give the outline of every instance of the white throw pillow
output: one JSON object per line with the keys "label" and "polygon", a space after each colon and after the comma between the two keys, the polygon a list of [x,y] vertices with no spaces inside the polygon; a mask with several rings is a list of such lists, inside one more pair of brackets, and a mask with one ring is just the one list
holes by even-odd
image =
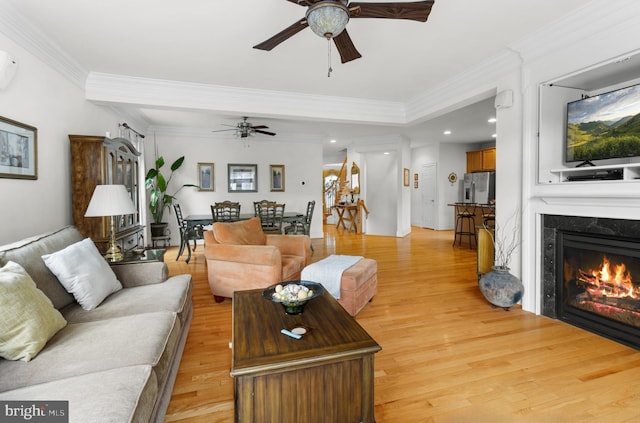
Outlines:
{"label": "white throw pillow", "polygon": [[29,361],[39,353],[45,345],[47,341],[66,325],[66,321],[59,311],[55,309],[50,299],[40,290],[36,286],[33,280],[20,264],[10,261],[0,269],[0,356],[8,360],[18,360]]}
{"label": "white throw pillow", "polygon": [[68,292],[72,294],[84,310],[93,310],[110,294],[123,288],[107,262],[97,249],[91,239],[87,238],[54,253],[42,256],[46,265],[55,275]]}

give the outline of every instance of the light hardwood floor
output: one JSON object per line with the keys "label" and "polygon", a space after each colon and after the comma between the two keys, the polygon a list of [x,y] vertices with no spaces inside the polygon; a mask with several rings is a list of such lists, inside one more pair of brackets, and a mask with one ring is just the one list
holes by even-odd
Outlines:
{"label": "light hardwood floor", "polygon": [[[640,352],[561,322],[526,312],[517,306],[508,311],[490,306],[477,289],[475,251],[451,246],[453,232],[413,228],[409,236],[401,238],[347,234],[328,225],[325,238],[313,240],[315,262],[330,254],[362,255],[378,260],[378,293],[357,317],[358,321],[383,348],[375,357],[375,414],[377,422],[640,422]],[[177,249],[171,248],[165,257],[172,274],[189,272],[194,278],[194,317],[166,420],[170,422],[233,422],[233,380],[229,375],[231,355],[228,345],[231,335],[231,300],[215,303],[207,285],[205,260],[200,246],[189,264],[175,260]]]}

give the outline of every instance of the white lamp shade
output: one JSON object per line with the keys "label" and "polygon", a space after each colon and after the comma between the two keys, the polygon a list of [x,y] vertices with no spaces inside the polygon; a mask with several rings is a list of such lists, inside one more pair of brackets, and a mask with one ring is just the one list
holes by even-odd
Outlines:
{"label": "white lamp shade", "polygon": [[337,2],[331,2],[317,3],[309,8],[306,15],[307,22],[314,33],[322,37],[332,38],[340,34],[344,29],[349,20],[349,11],[343,4],[336,1]]}
{"label": "white lamp shade", "polygon": [[114,216],[136,213],[137,211],[125,186],[123,185],[97,185],[86,211],[85,217]]}

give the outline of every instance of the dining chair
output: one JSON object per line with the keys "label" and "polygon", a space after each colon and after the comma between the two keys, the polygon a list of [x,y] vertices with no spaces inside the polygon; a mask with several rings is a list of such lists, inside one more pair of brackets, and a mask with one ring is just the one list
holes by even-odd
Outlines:
{"label": "dining chair", "polygon": [[[313,200],[308,202],[307,207],[306,214],[299,219],[293,220],[289,226],[285,227],[284,232],[289,235],[300,234],[310,236],[310,231],[311,223],[315,206],[315,200]],[[313,253],[315,251],[312,244],[310,248]]]}
{"label": "dining chair", "polygon": [[198,225],[189,229],[186,221],[183,218],[181,208],[179,204],[175,203],[173,206],[177,220],[180,233],[180,245],[176,260],[177,261],[181,256],[186,246],[188,255],[185,261],[189,263],[191,256],[191,249],[189,241],[193,241],[193,250],[196,251],[196,240],[203,238],[203,229],[202,225]]}
{"label": "dining chair", "polygon": [[217,202],[211,206],[212,216],[214,222],[226,222],[235,221],[239,220],[240,216],[240,210],[241,206],[239,202],[224,201],[222,202]]}
{"label": "dining chair", "polygon": [[285,234],[298,234],[309,235],[310,231],[311,221],[313,216],[313,212],[315,207],[315,200],[313,201],[309,201],[307,205],[306,214],[298,219],[294,220],[290,220],[291,224],[284,229]]}
{"label": "dining chair", "polygon": [[282,226],[285,204],[267,203],[267,204],[258,204],[258,215],[260,219],[263,231],[263,232],[268,233],[282,234]]}
{"label": "dining chair", "polygon": [[254,204],[254,215],[256,216],[260,216],[260,206],[264,207],[270,205],[275,205],[276,203],[277,202],[266,200],[261,200],[259,201],[255,201]]}

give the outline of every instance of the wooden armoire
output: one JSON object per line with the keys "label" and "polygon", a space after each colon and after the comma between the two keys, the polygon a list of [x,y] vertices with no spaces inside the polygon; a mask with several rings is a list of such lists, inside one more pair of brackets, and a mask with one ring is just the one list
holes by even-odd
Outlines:
{"label": "wooden armoire", "polygon": [[100,251],[104,252],[108,247],[110,224],[110,217],[84,217],[86,210],[95,189],[96,185],[115,184],[120,184],[126,187],[137,210],[137,213],[116,217],[116,239],[122,251],[127,251],[136,247],[139,242],[143,243],[143,227],[140,221],[141,200],[140,191],[140,165],[141,155],[130,141],[124,138],[116,138],[112,139],[100,136],[69,135],[71,158],[71,187],[73,222],[83,235],[92,239]]}

